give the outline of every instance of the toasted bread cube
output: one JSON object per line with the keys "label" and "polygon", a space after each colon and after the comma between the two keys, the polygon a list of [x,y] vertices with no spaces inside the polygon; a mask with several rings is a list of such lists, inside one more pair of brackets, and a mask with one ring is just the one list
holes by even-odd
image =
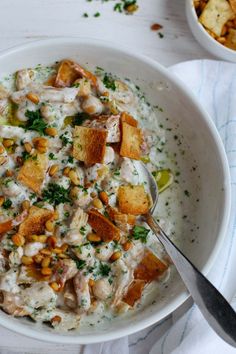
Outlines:
{"label": "toasted bread cube", "polygon": [[156,279],[162,275],[168,268],[168,265],[166,264],[154,255],[150,250],[146,249],[143,258],[134,271],[134,278],[142,280],[146,282],[150,282]]}
{"label": "toasted bread cube", "polygon": [[146,282],[142,280],[134,280],[130,285],[127,292],[123,298],[122,301],[133,307],[137,301],[141,299],[142,293],[145,286]]}
{"label": "toasted bread cube", "polygon": [[102,163],[105,154],[107,131],[94,128],[89,128],[81,126],[76,126],[74,130],[73,137],[73,150],[72,154],[77,160],[82,161],[88,164]]}
{"label": "toasted bread cube", "polygon": [[133,159],[139,160],[141,156],[141,145],[143,141],[141,130],[141,129],[138,128],[126,123],[127,122],[121,122],[122,134],[121,144],[120,149],[120,154],[121,156],[126,157]]}
{"label": "toasted bread cube", "polygon": [[226,39],[225,46],[234,50],[236,50],[236,29],[229,29],[229,34],[228,34]]}
{"label": "toasted bread cube", "polygon": [[209,0],[204,9],[200,17],[199,18],[200,23],[209,30],[213,32],[215,35],[220,37],[222,32],[223,27],[226,22],[234,17],[234,13],[228,1],[226,0]]}
{"label": "toasted bread cube", "polygon": [[236,0],[229,0],[229,2],[234,13],[235,15],[236,13]]}
{"label": "toasted bread cube", "polygon": [[77,63],[73,61],[69,60],[63,60],[60,64],[54,85],[57,87],[69,87],[73,84],[76,79],[84,77],[85,78],[89,80],[93,86],[97,86],[97,79],[95,75],[94,75],[90,72],[86,70]]}
{"label": "toasted bread cube", "polygon": [[18,181],[22,183],[24,185],[33,190],[35,193],[40,194],[42,185],[44,181],[45,176],[48,165],[48,160],[45,154],[38,154],[34,157],[30,158],[25,161],[19,172],[17,177]]}
{"label": "toasted bread cube", "polygon": [[76,70],[76,63],[72,62],[74,61],[66,60],[64,60],[60,63],[56,78],[54,83],[55,87],[70,87],[73,83],[79,76],[77,71]]}
{"label": "toasted bread cube", "polygon": [[149,201],[148,194],[146,193],[143,185],[138,185],[134,186],[132,185],[129,185],[125,186],[120,186],[118,192],[118,202],[119,210],[123,213],[125,214],[138,215],[146,214],[148,212],[149,208]]}
{"label": "toasted bread cube", "polygon": [[120,120],[121,118],[121,122],[124,122],[134,127],[137,127],[138,125],[138,124],[137,120],[132,117],[131,115],[126,112],[122,112],[121,115]]}
{"label": "toasted bread cube", "polygon": [[110,219],[116,224],[119,229],[125,232],[128,232],[131,225],[133,226],[135,224],[136,218],[134,215],[129,215],[121,213],[119,210],[108,205],[106,209]]}
{"label": "toasted bread cube", "polygon": [[20,234],[23,236],[36,235],[44,234],[46,221],[47,221],[53,217],[54,213],[53,211],[47,209],[41,208],[34,206],[33,206],[29,209],[29,213],[26,219],[20,224],[18,232]]}
{"label": "toasted bread cube", "polygon": [[88,221],[89,224],[96,233],[97,235],[101,237],[104,242],[109,242],[113,240],[117,240],[117,242],[120,238],[120,231],[111,221],[96,210],[95,209],[91,209],[88,213],[89,216]]}

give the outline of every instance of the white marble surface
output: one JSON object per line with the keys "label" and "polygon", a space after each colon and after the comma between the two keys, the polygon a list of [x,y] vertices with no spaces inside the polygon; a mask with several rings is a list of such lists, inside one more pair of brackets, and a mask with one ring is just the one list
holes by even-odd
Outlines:
{"label": "white marble surface", "polygon": [[[113,12],[113,6],[117,1],[111,0],[104,3],[100,0],[89,2],[85,0],[0,0],[0,50],[4,50],[12,46],[43,38],[64,36],[100,38],[133,48],[138,51],[155,59],[165,66],[169,66],[182,61],[200,58],[211,58],[213,57],[200,47],[193,37],[186,22],[184,7],[184,0],[138,0],[140,7],[139,11],[132,16],[128,16]],[[84,350],[74,346],[61,346],[53,344],[43,343],[18,335],[0,327],[0,354],[21,353],[79,353]],[[157,339],[156,334],[157,325],[143,332],[130,336],[129,340],[131,353],[144,354],[142,350],[141,339],[149,335],[150,349]],[[165,37],[160,39],[156,32],[150,31],[150,25],[156,22],[164,26],[161,31]],[[167,318],[161,327],[159,335],[163,334],[171,324],[171,319]],[[102,14],[99,18],[94,18],[93,14],[98,11]],[[85,11],[91,16],[85,18],[81,17]],[[140,346],[135,344],[140,342]]]}

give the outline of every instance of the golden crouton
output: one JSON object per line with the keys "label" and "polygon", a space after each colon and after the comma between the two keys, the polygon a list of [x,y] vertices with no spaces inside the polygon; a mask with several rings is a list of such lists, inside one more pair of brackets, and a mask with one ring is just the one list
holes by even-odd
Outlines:
{"label": "golden crouton", "polygon": [[75,126],[73,137],[73,150],[72,154],[77,160],[82,161],[88,164],[102,163],[105,154],[107,131],[94,128],[89,128],[81,126]]}
{"label": "golden crouton", "polygon": [[229,33],[226,38],[225,46],[234,50],[236,50],[236,29],[229,29]]}
{"label": "golden crouton", "polygon": [[141,280],[134,280],[130,285],[127,292],[123,298],[122,301],[133,307],[136,302],[137,301],[141,298],[144,287],[146,283],[145,281]]}
{"label": "golden crouton", "polygon": [[55,81],[54,85],[57,87],[69,87],[73,84],[76,79],[84,77],[90,81],[91,81],[92,85],[96,86],[97,84],[97,79],[95,75],[94,75],[90,72],[86,70],[77,63],[70,60],[64,60],[60,63],[57,75]]}
{"label": "golden crouton", "polygon": [[129,225],[133,225],[132,226],[135,224],[136,218],[134,215],[130,215],[124,214],[119,211],[115,208],[112,208],[112,207],[108,205],[106,209],[107,213],[108,213],[109,217],[115,224],[119,229],[125,232],[127,232],[129,229]]}
{"label": "golden crouton", "polygon": [[45,230],[45,225],[46,221],[47,221],[53,217],[54,213],[53,211],[47,209],[41,208],[34,206],[33,206],[29,209],[29,213],[27,217],[21,224],[19,227],[18,233],[22,235],[22,236],[37,235],[43,234]]}
{"label": "golden crouton", "polygon": [[146,249],[145,253],[143,258],[134,271],[134,278],[137,279],[143,280],[147,282],[150,282],[156,279],[160,276],[167,270],[168,266],[154,255],[150,250]]}
{"label": "golden crouton", "polygon": [[220,37],[224,24],[229,20],[234,18],[234,13],[228,1],[226,0],[209,0],[206,5],[200,17],[199,18],[200,23],[209,30],[213,32],[215,35]]}
{"label": "golden crouton", "polygon": [[121,122],[124,122],[134,127],[137,127],[138,125],[137,119],[136,121],[131,115],[126,112],[122,112],[121,115],[120,120],[121,118]]}
{"label": "golden crouton", "polygon": [[56,78],[54,83],[55,87],[70,87],[73,83],[78,77],[78,73],[75,68],[75,64],[76,65],[73,61],[68,60],[64,60],[60,63]]}
{"label": "golden crouton", "polygon": [[229,2],[234,13],[236,14],[236,0],[229,0]]}
{"label": "golden crouton", "polygon": [[141,156],[141,145],[143,141],[141,130],[141,129],[138,128],[126,123],[127,122],[121,122],[122,138],[121,140],[120,153],[121,156],[126,157],[133,159],[139,160]]}
{"label": "golden crouton", "polygon": [[37,154],[37,155],[33,157],[26,160],[20,170],[17,178],[19,182],[33,190],[34,192],[39,194],[41,190],[41,187],[44,181],[45,176],[48,165],[48,161],[47,157],[43,154]]}
{"label": "golden crouton", "polygon": [[120,238],[120,231],[111,221],[96,210],[92,209],[88,212],[89,216],[88,221],[89,224],[96,233],[97,235],[101,237],[104,242],[109,242],[112,240],[117,240],[117,242]]}
{"label": "golden crouton", "polygon": [[148,194],[146,193],[143,185],[138,185],[134,186],[132,185],[129,185],[125,186],[120,186],[118,192],[118,203],[119,209],[122,213],[136,215],[140,215],[145,214],[148,212],[149,208],[149,201]]}

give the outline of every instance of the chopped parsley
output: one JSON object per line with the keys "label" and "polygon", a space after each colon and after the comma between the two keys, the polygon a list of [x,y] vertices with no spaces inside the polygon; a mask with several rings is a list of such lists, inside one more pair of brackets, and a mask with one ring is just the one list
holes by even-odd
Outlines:
{"label": "chopped parsley", "polygon": [[111,270],[110,266],[109,265],[104,263],[100,263],[98,271],[98,275],[100,275],[104,277],[108,276]]}
{"label": "chopped parsley", "polygon": [[45,201],[46,201],[55,206],[60,204],[63,203],[71,202],[70,198],[69,197],[69,190],[55,183],[49,183],[47,189],[44,189],[42,194],[44,202]]}
{"label": "chopped parsley", "polygon": [[29,159],[31,156],[32,158],[31,154],[26,151],[23,151],[22,154],[22,159],[25,161]]}
{"label": "chopped parsley", "polygon": [[9,199],[7,199],[3,202],[2,207],[5,209],[9,209],[12,205],[12,201]]}
{"label": "chopped parsley", "polygon": [[74,160],[72,156],[69,156],[68,159],[68,163],[72,163],[71,164],[75,161]]}
{"label": "chopped parsley", "polygon": [[107,89],[110,89],[114,91],[116,90],[116,86],[115,81],[111,76],[112,75],[105,74],[103,79],[103,83]]}
{"label": "chopped parsley", "polygon": [[90,119],[90,115],[84,112],[80,112],[82,113],[77,113],[74,117],[72,123],[74,125],[78,126],[82,125],[82,124],[85,120]]}
{"label": "chopped parsley", "polygon": [[81,227],[80,230],[81,235],[85,235],[86,229],[85,227]]}
{"label": "chopped parsley", "polygon": [[68,144],[72,144],[72,141],[66,136],[67,132],[61,135],[60,136],[59,138],[61,139],[63,147],[64,146],[66,146]]}
{"label": "chopped parsley", "polygon": [[44,131],[47,127],[47,125],[44,121],[42,116],[40,110],[33,111],[27,110],[25,114],[25,115],[28,119],[25,126],[23,127],[27,130],[32,130],[37,131],[40,135],[44,135],[45,134]]}
{"label": "chopped parsley", "polygon": [[143,243],[146,243],[147,241],[147,236],[150,230],[145,228],[146,227],[136,225],[136,227],[135,225],[132,231],[132,235],[135,240],[139,240]]}
{"label": "chopped parsley", "polygon": [[51,151],[49,154],[49,160],[57,160],[57,159],[53,153]]}
{"label": "chopped parsley", "polygon": [[73,259],[76,264],[77,269],[79,270],[83,269],[86,264],[86,261],[79,259],[75,257],[73,257]]}
{"label": "chopped parsley", "polygon": [[94,17],[100,17],[101,13],[100,15],[100,12],[96,12],[94,15]]}

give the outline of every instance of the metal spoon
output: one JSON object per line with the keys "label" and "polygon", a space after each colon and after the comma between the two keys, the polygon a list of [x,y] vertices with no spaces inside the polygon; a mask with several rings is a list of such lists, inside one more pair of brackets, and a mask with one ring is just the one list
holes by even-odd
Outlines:
{"label": "metal spoon", "polygon": [[209,281],[192,263],[174,244],[169,238],[152,216],[154,210],[158,199],[158,189],[155,180],[144,164],[139,163],[139,170],[148,183],[153,201],[153,205],[148,214],[144,215],[144,218],[147,223],[164,247],[166,251],[171,258],[194,301],[209,324],[221,338],[234,347],[236,347],[236,313],[227,301],[222,295]]}

